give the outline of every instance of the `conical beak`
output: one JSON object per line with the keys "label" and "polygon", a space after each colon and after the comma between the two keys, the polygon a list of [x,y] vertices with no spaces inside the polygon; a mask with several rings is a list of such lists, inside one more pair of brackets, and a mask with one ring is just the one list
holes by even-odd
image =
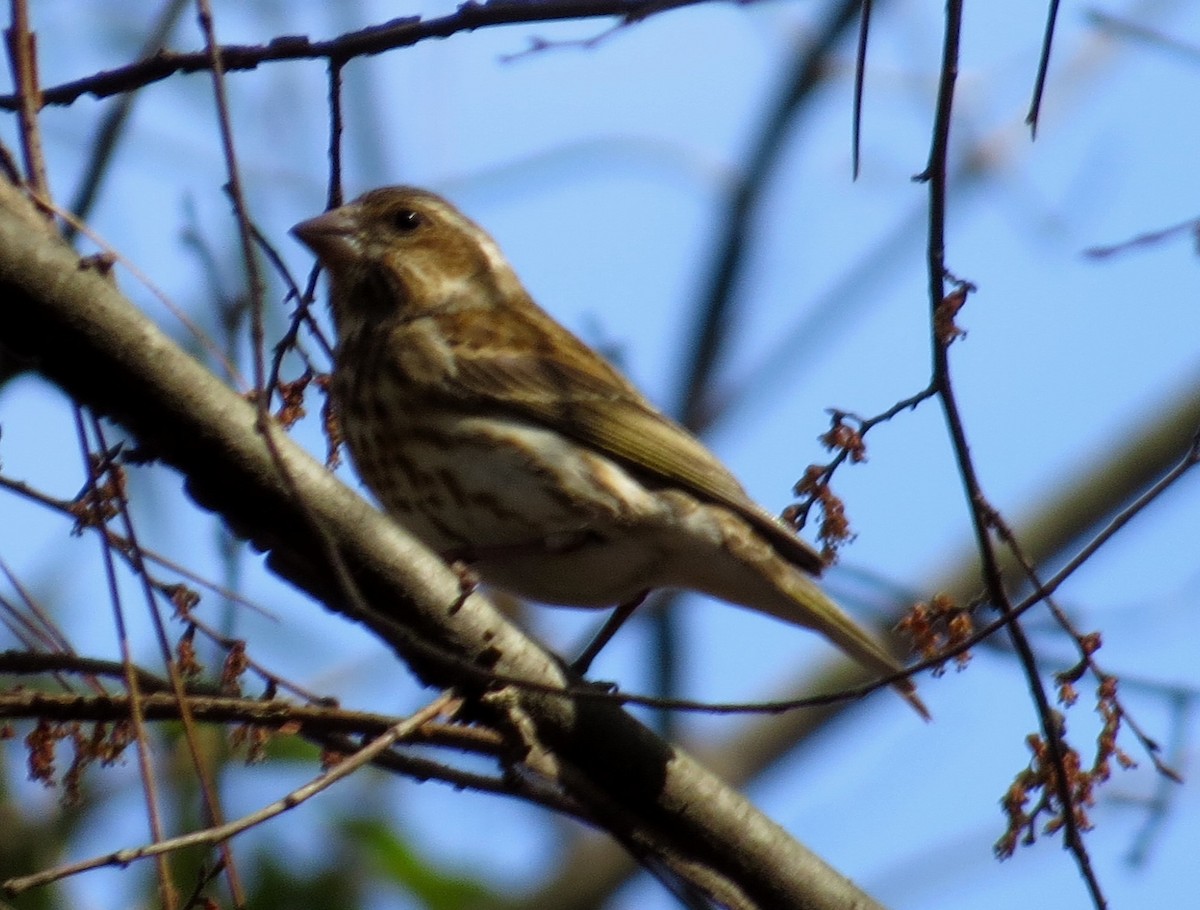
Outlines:
{"label": "conical beak", "polygon": [[358,226],[352,207],[343,206],[295,225],[290,232],[314,252],[325,266],[331,267],[353,260],[359,256],[361,248],[358,238]]}

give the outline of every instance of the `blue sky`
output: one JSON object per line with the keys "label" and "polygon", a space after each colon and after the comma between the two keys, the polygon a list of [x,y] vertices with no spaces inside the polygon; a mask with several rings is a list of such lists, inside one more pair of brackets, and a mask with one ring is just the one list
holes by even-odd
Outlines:
{"label": "blue sky", "polygon": [[[1187,234],[1098,262],[1082,251],[1196,218],[1198,129],[1188,103],[1200,92],[1200,58],[1100,30],[1081,5],[1064,4],[1038,141],[1024,127],[1046,4],[968,4],[953,155],[974,165],[951,193],[947,264],[979,288],[959,319],[969,335],[952,349],[953,372],[985,491],[1011,521],[1033,511],[1046,492],[1083,472],[1200,377],[1200,272]],[[476,31],[355,63],[347,69],[346,187],[351,194],[387,182],[417,183],[445,193],[494,234],[539,302],[575,332],[615,353],[630,376],[664,407],[675,401],[693,307],[718,233],[721,193],[742,159],[794,45],[819,18],[819,3],[707,5],[659,16],[614,33],[591,50],[565,46],[504,61],[536,36],[559,42],[603,33],[604,21]],[[807,463],[825,457],[816,441],[833,406],[869,415],[920,389],[928,378],[923,186],[910,180],[926,163],[943,3],[882,3],[871,33],[860,179],[850,180],[851,45],[832,59],[832,78],[790,136],[758,218],[719,388],[750,388],[707,439],[762,503],[778,510]],[[997,801],[1027,759],[1022,738],[1037,725],[1022,676],[1010,656],[983,648],[968,671],[921,683],[937,722],[924,726],[882,693],[771,770],[750,792],[774,819],[893,908],[924,907],[1085,906],[1085,892],[1056,838],[998,865],[990,846],[1004,828]],[[202,325],[215,326],[212,286],[182,232],[190,227],[212,243],[226,293],[241,280],[207,76],[168,79],[144,92],[92,225]],[[1197,687],[1200,634],[1196,620],[1200,483],[1193,475],[1130,526],[1061,592],[1082,627],[1104,631],[1103,664],[1113,672],[1160,685]],[[855,590],[857,572],[924,593],[969,543],[967,514],[938,411],[930,403],[871,434],[869,460],[836,478],[858,537],[829,576],[831,590]],[[323,207],[327,140],[324,66],[296,61],[228,78],[241,166],[254,217],[301,277],[311,260],[285,231]],[[540,812],[496,799],[379,779],[350,783],[247,839],[283,837],[298,856],[321,851],[322,813],[337,801],[372,795],[432,858],[519,887],[551,866],[557,829]],[[280,620],[239,612],[234,623],[261,660],[353,705],[402,712],[427,698],[375,643],[278,584],[247,554],[235,580]],[[1127,863],[1157,779],[1146,761],[1103,788],[1088,843],[1113,907],[1176,906],[1200,887],[1194,852],[1200,821],[1195,785],[1179,788],[1144,864]],[[687,696],[726,701],[760,697],[830,650],[813,636],[713,603],[684,605]],[[111,618],[97,603],[95,542],[68,539],[63,522],[6,497],[0,556],[48,601],[75,642],[113,654]],[[0,392],[3,472],[68,496],[81,484],[71,419],[58,394],[27,378]],[[46,86],[125,62],[140,41],[146,22],[108,4],[45,2],[34,7]],[[361,4],[216,4],[220,39],[254,44],[284,33],[321,38],[401,14],[442,15],[454,5]],[[137,476],[142,535],[204,573],[220,574],[217,527],[189,505],[172,474]],[[89,98],[45,114],[52,188],[68,200],[102,106]],[[226,785],[230,814],[247,811],[301,782],[312,768],[234,772]],[[631,691],[648,685],[646,627],[633,624],[595,669]],[[1126,3],[1104,9],[1200,44],[1200,10],[1190,3]],[[1129,687],[1128,704],[1151,735],[1184,738],[1184,774],[1197,732],[1194,717],[1180,731],[1159,690]],[[128,767],[109,826],[82,850],[140,839],[136,780]],[[536,609],[527,620],[546,640],[568,651],[588,633],[594,615]],[[121,874],[97,873],[78,881],[79,906],[120,906]],[[685,733],[711,743],[735,737],[740,720],[684,717]],[[623,909],[673,906],[655,883],[635,881],[612,904]],[[121,286],[179,338],[181,326],[126,273]],[[1033,617],[1040,653],[1067,662],[1068,643]],[[1068,718],[1080,746],[1092,724],[1086,697]],[[284,322],[279,284],[266,299],[273,341]],[[188,13],[173,45],[199,47],[194,18]],[[401,897],[381,895],[378,907],[408,907]],[[0,137],[13,148],[14,124],[4,120]],[[297,432],[320,452],[315,426]]]}

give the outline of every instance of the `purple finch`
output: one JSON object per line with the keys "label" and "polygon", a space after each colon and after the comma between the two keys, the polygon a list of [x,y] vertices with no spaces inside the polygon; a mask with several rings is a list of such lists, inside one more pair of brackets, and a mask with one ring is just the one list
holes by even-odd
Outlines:
{"label": "purple finch", "polygon": [[[631,602],[653,588],[693,589],[817,631],[876,673],[890,675],[901,669],[886,650],[820,590],[811,577],[822,569],[821,557],[789,528],[752,501],[729,471],[687,431],[657,410],[614,368],[535,304],[493,240],[447,201],[424,190],[398,187],[377,190],[293,228],[295,235],[315,252],[328,274],[337,342],[332,388],[355,469],[389,514],[440,554],[466,560],[489,585],[550,604],[602,607]],[[926,714],[910,680],[895,685],[922,714]]]}

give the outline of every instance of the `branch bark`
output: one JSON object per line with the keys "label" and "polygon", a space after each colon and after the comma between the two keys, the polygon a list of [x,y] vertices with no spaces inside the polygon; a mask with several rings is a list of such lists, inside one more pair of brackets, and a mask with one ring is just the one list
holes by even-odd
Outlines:
{"label": "branch bark", "polygon": [[[521,774],[535,774],[580,804],[639,860],[734,908],[826,910],[879,907],[876,902],[800,844],[687,754],[663,741],[611,702],[564,691],[579,682],[558,661],[514,627],[480,594],[463,590],[462,581],[443,562],[341,483],[273,425],[261,428],[255,409],[176,345],[120,293],[112,279],[73,253],[19,189],[0,183],[0,344],[80,402],[124,425],[148,454],[180,471],[193,498],[266,553],[271,569],[333,610],[366,625],[388,643],[427,684],[459,690],[491,724],[517,734],[509,761]],[[526,680],[543,690],[487,685],[486,673]]]}

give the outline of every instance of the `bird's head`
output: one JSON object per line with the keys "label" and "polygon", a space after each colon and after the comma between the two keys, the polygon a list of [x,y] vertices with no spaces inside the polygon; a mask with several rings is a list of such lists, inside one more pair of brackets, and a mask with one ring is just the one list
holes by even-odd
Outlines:
{"label": "bird's head", "polygon": [[296,225],[291,232],[315,253],[331,279],[331,303],[340,337],[355,328],[389,319],[410,319],[484,306],[522,290],[514,274],[491,237],[446,200],[426,190],[401,186],[373,190],[344,205]]}

